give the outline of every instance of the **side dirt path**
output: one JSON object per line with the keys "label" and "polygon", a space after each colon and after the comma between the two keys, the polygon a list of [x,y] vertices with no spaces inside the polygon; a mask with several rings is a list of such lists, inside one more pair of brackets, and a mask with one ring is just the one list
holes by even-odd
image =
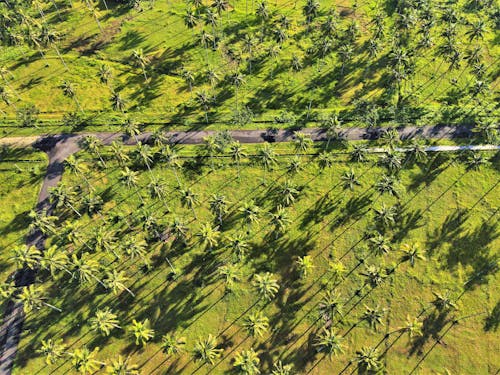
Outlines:
{"label": "side dirt path", "polygon": [[[40,191],[36,208],[37,212],[45,211],[50,215],[53,208],[49,202],[49,192],[51,188],[56,186],[61,179],[64,169],[63,163],[66,158],[80,149],[78,143],[85,135],[93,135],[97,137],[107,146],[116,140],[121,140],[127,145],[135,145],[136,141],[147,142],[151,139],[151,133],[144,133],[134,137],[127,137],[119,133],[89,133],[74,135],[57,135],[38,138],[34,137],[20,138],[5,138],[0,141],[0,145],[33,146],[47,152],[49,159],[49,165]],[[23,305],[12,300],[7,306],[3,323],[0,329],[0,374],[10,374],[14,363],[24,320]],[[428,126],[426,127],[405,127],[396,129],[402,139],[420,138],[429,139],[444,139],[467,138],[472,135],[471,127],[463,126]],[[229,132],[234,139],[243,143],[286,142],[294,140],[294,132],[290,130],[234,130]],[[186,131],[178,132],[172,131],[164,133],[173,143],[184,144],[202,144],[205,137],[215,135],[217,131]],[[374,140],[380,137],[383,130],[379,128],[356,128],[343,129],[340,134],[345,140]],[[453,151],[466,149],[479,150],[500,150],[500,146],[436,146],[426,147],[427,151]],[[24,269],[17,272],[14,280],[17,287],[27,286],[35,282],[35,271]],[[27,237],[27,246],[34,246],[43,251],[45,239],[41,232],[36,231]],[[316,128],[300,130],[305,134],[309,135],[313,141],[327,141],[325,130]],[[370,152],[382,152],[382,149],[372,148]]]}

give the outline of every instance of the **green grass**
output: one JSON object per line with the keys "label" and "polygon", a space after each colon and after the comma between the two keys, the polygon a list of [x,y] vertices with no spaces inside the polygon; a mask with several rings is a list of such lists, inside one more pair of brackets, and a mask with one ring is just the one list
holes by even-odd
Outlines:
{"label": "green grass", "polygon": [[[303,2],[272,1],[268,4],[273,22],[277,22],[279,15],[285,15],[292,21],[288,36],[276,60],[268,56],[268,49],[273,46],[272,28],[266,32],[266,38],[255,46],[255,61],[251,71],[247,61],[248,53],[242,52],[244,35],[259,36],[261,25],[250,2],[239,0],[231,3],[231,9],[223,14],[216,29],[201,24],[193,30],[187,29],[183,22],[186,6],[182,1],[157,2],[152,10],[146,6],[142,13],[113,6],[108,12],[100,5],[99,19],[104,32],[100,34],[98,26],[82,1],[74,1],[71,9],[58,0],[62,22],[50,2],[43,6],[48,22],[62,37],[58,47],[68,67],[67,71],[53,49],[45,49],[45,59],[35,50],[25,46],[1,47],[0,65],[5,66],[13,74],[6,77],[13,101],[11,107],[0,102],[0,109],[4,112],[2,124],[5,134],[22,134],[15,124],[15,109],[32,102],[40,109],[43,125],[29,131],[36,133],[88,130],[116,130],[125,117],[131,116],[146,124],[160,124],[178,128],[208,126],[216,129],[235,127],[230,121],[236,107],[248,106],[254,114],[256,123],[246,124],[248,128],[265,127],[284,109],[302,118],[301,126],[314,125],[309,122],[333,111],[341,111],[347,122],[366,123],[351,111],[356,100],[364,100],[380,106],[380,124],[394,116],[385,112],[397,100],[387,89],[388,62],[391,45],[388,38],[384,39],[383,49],[375,59],[368,56],[366,44],[371,37],[370,22],[378,11],[385,11],[385,29],[387,35],[391,35],[396,16],[390,3],[360,2],[354,13],[350,1],[337,1],[338,29],[344,31],[353,19],[359,24],[360,35],[356,42],[353,58],[345,68],[345,77],[341,78],[339,57],[335,48],[324,60],[307,55],[307,50],[320,43],[320,24],[326,19],[330,3],[322,0],[319,15],[313,24],[311,33],[307,35],[302,12]],[[471,28],[466,23],[491,18],[489,9],[474,11],[465,9],[465,1],[458,1],[457,8],[461,20],[457,25],[457,40],[464,55],[478,44],[484,49],[482,61],[488,69],[484,81],[490,84],[488,93],[472,99],[468,91],[475,81],[470,68],[464,61],[458,69],[448,69],[448,63],[435,53],[443,41],[442,33],[446,24],[438,19],[448,4],[433,2],[437,22],[430,32],[435,45],[427,49],[416,49],[421,21],[408,32],[409,43],[404,49],[414,52],[415,73],[405,81],[403,91],[408,97],[409,122],[420,124],[432,122],[456,123],[471,122],[471,118],[484,116],[494,100],[498,78],[495,66],[499,50],[493,26],[488,24],[483,40],[470,42],[465,33]],[[64,80],[74,83],[78,101],[89,119],[86,126],[73,128],[60,124],[63,114],[77,110],[74,101],[64,96],[60,86]],[[205,124],[203,110],[196,102],[195,93],[206,91],[216,96],[216,104],[210,109],[209,124]],[[130,55],[138,48],[152,61],[147,71],[150,81],[145,83],[141,70],[133,66]],[[221,38],[220,48],[215,51],[203,49],[197,40],[202,29]],[[115,90],[127,101],[126,114],[111,111],[111,90]],[[239,90],[237,103],[235,89],[228,81],[228,76],[237,70],[245,75],[245,83]],[[107,64],[114,72],[109,85],[100,83],[97,74],[101,64]],[[215,68],[222,81],[212,89],[204,73],[208,68]],[[195,77],[192,94],[181,76],[182,68],[192,71]],[[290,68],[293,55],[303,60],[305,66],[297,73]],[[242,61],[239,66],[224,54],[229,49],[241,54]],[[453,91],[455,86],[460,98],[447,104],[442,100]],[[44,22],[34,8],[29,13],[38,22]],[[455,112],[451,117],[442,113]],[[250,9],[246,15],[246,3]]]}
{"label": "green grass", "polygon": [[[126,284],[137,295],[134,299],[124,292],[116,297],[95,283],[79,286],[65,275],[53,281],[43,272],[38,281],[46,287],[50,302],[63,310],[61,314],[45,309],[28,314],[14,373],[71,373],[69,359],[47,368],[43,359],[34,353],[43,338],[62,338],[71,351],[84,345],[101,348],[97,358],[104,361],[121,353],[142,366],[143,373],[228,373],[236,352],[252,346],[261,356],[261,371],[268,374],[273,361],[279,358],[294,365],[299,373],[338,373],[362,346],[379,344],[386,333],[402,327],[407,317],[419,317],[430,336],[417,351],[424,353],[432,349],[420,365],[418,373],[488,373],[497,370],[500,364],[492,349],[499,345],[498,335],[485,329],[485,318],[497,302],[499,279],[496,270],[473,281],[458,302],[459,309],[450,313],[447,319],[482,313],[459,321],[433,349],[434,338],[446,332],[451,323],[441,325],[432,321],[434,309],[428,307],[434,292],[449,291],[454,300],[464,289],[464,283],[485,268],[485,264],[498,256],[499,241],[498,236],[499,175],[493,164],[478,171],[469,170],[452,154],[438,154],[433,164],[437,173],[427,174],[425,166],[408,165],[400,172],[402,219],[387,233],[395,250],[385,257],[367,256],[366,263],[390,267],[402,256],[397,250],[402,243],[419,243],[428,260],[412,267],[404,263],[381,285],[371,290],[359,303],[353,292],[363,284],[362,265],[335,288],[346,302],[345,312],[354,307],[335,328],[344,335],[359,318],[365,306],[387,308],[382,327],[376,333],[364,323],[351,330],[344,340],[345,353],[330,361],[315,353],[310,344],[319,328],[317,304],[326,288],[332,284],[327,262],[341,259],[347,270],[351,270],[365,253],[367,244],[361,237],[373,223],[373,208],[397,203],[397,198],[379,195],[372,187],[384,172],[372,156],[367,163],[351,163],[344,154],[337,154],[333,167],[320,174],[315,161],[306,156],[301,158],[306,169],[291,177],[285,170],[291,156],[280,156],[278,165],[265,176],[267,184],[263,187],[264,169],[246,159],[241,164],[241,180],[237,179],[236,166],[226,158],[216,158],[214,172],[207,157],[193,164],[193,155],[201,152],[198,146],[179,147],[184,167],[180,175],[183,185],[198,193],[201,204],[195,208],[197,219],[189,209],[181,206],[173,172],[160,163],[154,165],[152,173],[167,184],[168,192],[165,202],[150,200],[146,187],[151,177],[147,170],[140,172],[139,187],[149,212],[164,226],[175,217],[183,218],[188,224],[191,241],[185,249],[168,240],[165,244],[154,242],[147,248],[153,267],[148,271],[125,256],[114,264],[131,278]],[[249,254],[240,266],[243,276],[234,293],[226,295],[216,272],[221,265],[235,259],[222,244],[210,254],[198,244],[196,234],[202,224],[214,221],[207,202],[212,193],[222,193],[230,203],[230,212],[222,229],[222,238],[246,231],[237,211],[243,202],[253,199],[266,211],[273,210],[279,199],[273,191],[288,179],[302,190],[295,203],[287,209],[293,222],[287,231],[276,240],[270,237],[267,215],[251,229]],[[111,160],[104,171],[97,171],[90,155],[82,154],[88,169],[85,174],[105,200],[103,215],[85,216],[78,220],[68,211],[60,212],[61,221],[75,221],[86,239],[99,227],[115,232],[122,240],[131,229],[140,239],[146,234],[139,228],[142,222],[128,220],[142,210],[136,193],[118,183],[119,169]],[[154,339],[143,348],[136,347],[126,330],[116,330],[106,339],[90,331],[88,321],[96,309],[109,306],[117,313],[122,327],[126,328],[133,319],[149,319],[156,332]],[[412,345],[405,335],[393,343],[384,360],[389,373],[408,373],[423,357],[417,354],[409,355]],[[214,367],[193,362],[190,352],[197,338],[217,334],[219,344],[225,348],[223,360]],[[269,303],[260,302],[250,284],[253,273],[275,272],[281,286],[277,298]],[[242,326],[244,314],[260,310],[270,318],[272,330],[261,339],[248,338]],[[175,332],[186,337],[188,353],[168,359],[160,350],[161,334]],[[296,256],[312,255],[315,269],[305,280],[299,280],[293,266]],[[355,169],[362,185],[352,192],[342,189],[340,177],[351,168]],[[65,174],[62,182],[69,186],[84,185],[81,176]],[[170,269],[165,260],[167,255],[181,275],[175,281],[169,278]],[[108,265],[114,257],[103,252],[90,255]],[[292,145],[278,144],[275,150],[280,154],[293,153]],[[364,197],[368,200],[356,210],[352,208],[354,200]],[[65,246],[66,251],[79,254],[87,248]],[[261,146],[248,146],[248,153],[254,153]],[[398,334],[391,334],[388,344],[392,343]],[[57,243],[57,237],[51,237],[48,244]],[[387,345],[383,341],[379,348],[382,352]]]}

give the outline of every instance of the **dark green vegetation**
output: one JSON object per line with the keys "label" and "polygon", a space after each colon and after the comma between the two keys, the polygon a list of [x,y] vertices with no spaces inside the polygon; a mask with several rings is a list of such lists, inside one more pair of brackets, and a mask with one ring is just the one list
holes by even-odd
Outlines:
{"label": "dark green vegetation", "polygon": [[153,147],[140,144],[124,150],[118,144],[106,148],[87,139],[87,151],[68,158],[62,183],[53,196],[58,206],[52,217],[40,216],[35,224],[49,235],[45,254],[30,253],[23,263],[41,268],[34,289],[43,300],[28,296],[28,312],[14,373],[90,373],[120,358],[143,373],[268,373],[293,366],[293,373],[375,373],[406,374],[417,368],[420,373],[489,373],[500,365],[492,349],[499,345],[498,328],[498,223],[499,187],[498,154],[441,153],[427,154],[417,147],[405,155],[392,150],[398,139],[386,140],[387,154],[368,154],[363,143],[345,149],[336,143],[326,152],[299,135],[296,144],[241,146],[222,135],[201,146],[171,147],[158,137]]}
{"label": "dark green vegetation", "polygon": [[26,134],[96,129],[103,130],[115,129],[129,117],[149,126],[167,124],[185,128],[204,126],[221,127],[266,127],[273,122],[283,127],[309,125],[338,114],[342,122],[362,125],[424,123],[487,123],[499,116],[494,104],[498,79],[498,2],[489,0],[429,1],[250,1],[154,1],[138,0],[133,2],[76,0],[18,1],[0,4],[0,111],[6,133]]}

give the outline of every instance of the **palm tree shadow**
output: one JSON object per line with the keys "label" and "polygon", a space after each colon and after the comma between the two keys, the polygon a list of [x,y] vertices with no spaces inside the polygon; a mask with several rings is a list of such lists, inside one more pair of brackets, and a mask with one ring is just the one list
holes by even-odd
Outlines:
{"label": "palm tree shadow", "polygon": [[495,333],[500,325],[500,301],[498,301],[494,308],[493,308],[491,312],[485,319],[484,324],[484,328],[483,326],[484,331],[495,331]]}
{"label": "palm tree shadow", "polygon": [[439,342],[440,338],[440,333],[445,326],[445,325],[454,320],[448,317],[448,311],[438,312],[440,311],[435,310],[428,316],[423,320],[422,325],[422,335],[414,339],[411,343],[408,356],[419,355],[423,355],[423,347],[429,340],[433,339]]}

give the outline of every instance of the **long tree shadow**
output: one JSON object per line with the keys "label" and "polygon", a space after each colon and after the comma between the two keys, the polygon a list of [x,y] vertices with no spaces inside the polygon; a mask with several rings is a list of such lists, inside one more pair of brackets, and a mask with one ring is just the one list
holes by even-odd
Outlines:
{"label": "long tree shadow", "polygon": [[486,331],[497,331],[499,326],[500,326],[500,301],[498,301],[495,306],[492,310],[490,314],[485,318],[484,325],[483,329]]}
{"label": "long tree shadow", "polygon": [[454,320],[448,316],[450,314],[446,311],[440,312],[435,310],[425,318],[422,323],[422,335],[416,338],[412,341],[411,346],[409,350],[409,356],[418,355],[423,355],[423,348],[426,343],[432,339],[439,340],[440,336],[440,333],[447,324]]}

